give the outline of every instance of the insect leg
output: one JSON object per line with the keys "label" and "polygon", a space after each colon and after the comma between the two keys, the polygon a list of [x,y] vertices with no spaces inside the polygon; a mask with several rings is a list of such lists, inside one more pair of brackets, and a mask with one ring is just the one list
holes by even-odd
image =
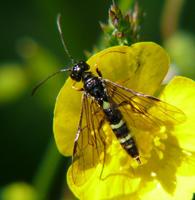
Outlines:
{"label": "insect leg", "polygon": [[75,87],[76,82],[74,82],[72,86],[73,89],[77,91],[84,91],[84,89],[83,88],[79,88]]}
{"label": "insect leg", "polygon": [[99,123],[98,129],[98,133],[102,127],[102,126],[105,121],[105,116],[104,119],[103,117]]}
{"label": "insect leg", "polygon": [[[103,172],[106,160],[106,145],[105,138],[103,138],[101,134],[99,135],[101,142],[102,142],[104,151],[103,150],[104,153],[103,158],[103,162],[101,171],[100,176],[100,180],[104,180],[103,179],[102,175],[103,177]],[[105,121],[105,117],[103,117],[100,122],[98,127],[98,131],[99,133],[102,129],[102,127]]]}
{"label": "insect leg", "polygon": [[[75,137],[74,144],[73,152],[72,159],[72,163],[74,160],[74,156],[76,152],[77,145],[78,145],[77,141],[78,141],[80,135],[82,122],[83,114],[83,109],[84,111],[83,107],[83,105],[81,109],[81,110],[79,123],[77,132]],[[84,95],[83,93],[82,100],[82,105],[83,103]]]}
{"label": "insect leg", "polygon": [[102,74],[98,67],[96,65],[96,71],[98,75],[98,76],[102,78]]}

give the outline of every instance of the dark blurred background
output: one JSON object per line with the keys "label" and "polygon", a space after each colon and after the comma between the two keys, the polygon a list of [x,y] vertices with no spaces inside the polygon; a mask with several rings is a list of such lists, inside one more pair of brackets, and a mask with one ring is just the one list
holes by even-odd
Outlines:
{"label": "dark blurred background", "polygon": [[[84,50],[90,51],[97,43],[101,33],[99,22],[107,22],[108,11],[111,1],[105,0],[98,0],[94,1],[88,0],[77,0],[67,1],[59,0],[53,1],[39,0],[22,0],[14,1],[9,0],[5,1],[1,1],[0,12],[0,122],[0,151],[1,155],[0,164],[0,199],[5,200],[31,200],[36,199],[36,193],[33,188],[37,189],[43,197],[40,198],[49,200],[60,199],[74,199],[66,185],[65,171],[70,163],[69,159],[61,157],[58,153],[55,146],[52,130],[52,122],[55,99],[59,90],[65,81],[66,75],[60,75],[54,78],[40,89],[34,97],[30,96],[33,86],[48,75],[60,68],[66,66],[69,62],[67,57],[64,52],[59,36],[56,25],[56,17],[59,12],[62,16],[62,28],[65,36],[65,40],[72,55],[78,59],[84,58]],[[184,75],[194,79],[195,77],[195,27],[194,23],[195,17],[195,1],[191,0],[151,0],[147,1],[139,0],[140,6],[145,13],[144,18],[141,35],[141,40],[149,40],[159,43],[165,47],[170,54],[172,59],[172,73]],[[22,193],[27,193],[24,199]]]}

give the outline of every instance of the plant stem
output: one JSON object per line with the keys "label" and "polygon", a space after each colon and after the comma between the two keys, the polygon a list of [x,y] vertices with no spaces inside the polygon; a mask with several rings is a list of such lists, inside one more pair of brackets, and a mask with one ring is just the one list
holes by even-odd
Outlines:
{"label": "plant stem", "polygon": [[178,27],[180,17],[183,6],[185,2],[185,0],[166,0],[163,11],[161,22],[161,30],[163,39],[167,39],[168,38],[172,35],[174,34]]}
{"label": "plant stem", "polygon": [[50,187],[53,181],[53,179],[56,173],[62,157],[61,156],[58,152],[56,148],[56,146],[53,140],[53,139],[51,140],[49,144],[41,164],[40,165],[35,175],[33,180],[33,184],[38,193],[39,199],[42,200],[46,200],[49,192]]}

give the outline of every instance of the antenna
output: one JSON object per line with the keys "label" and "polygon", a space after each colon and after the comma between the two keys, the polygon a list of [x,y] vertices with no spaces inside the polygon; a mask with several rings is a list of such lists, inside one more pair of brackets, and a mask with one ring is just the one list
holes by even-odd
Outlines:
{"label": "antenna", "polygon": [[33,88],[31,95],[32,93],[32,97],[40,86],[41,86],[47,81],[54,76],[62,72],[71,71],[71,69],[62,69],[50,75],[46,78],[43,80]]}
{"label": "antenna", "polygon": [[112,4],[115,6],[116,5],[115,0],[112,0]]}
{"label": "antenna", "polygon": [[67,55],[70,59],[73,65],[75,63],[74,59],[69,52],[66,44],[63,38],[63,33],[61,27],[61,14],[58,14],[57,17],[57,25],[60,37],[62,43],[65,51]]}

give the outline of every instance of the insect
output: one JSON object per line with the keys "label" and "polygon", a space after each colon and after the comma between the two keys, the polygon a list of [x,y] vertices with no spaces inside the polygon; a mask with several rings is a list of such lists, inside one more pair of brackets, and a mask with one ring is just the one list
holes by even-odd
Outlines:
{"label": "insect", "polygon": [[[136,140],[132,132],[133,128],[139,129],[143,129],[147,131],[156,130],[160,129],[160,127],[181,122],[184,114],[180,110],[173,106],[166,103],[155,97],[138,92],[123,86],[108,79],[104,79],[101,72],[98,67],[98,62],[96,68],[96,75],[90,70],[90,66],[86,61],[75,62],[68,51],[64,41],[60,25],[60,17],[58,17],[57,23],[62,42],[65,50],[72,62],[73,66],[67,69],[63,69],[53,74],[36,86],[33,93],[46,81],[58,73],[63,72],[69,72],[69,76],[75,83],[82,82],[82,87],[75,89],[82,93],[82,99],[80,117],[76,134],[74,138],[74,144],[72,150],[73,164],[72,168],[73,172],[73,178],[76,184],[81,182],[79,176],[87,170],[97,165],[97,164],[101,159],[101,155],[104,155],[103,163],[105,160],[107,144],[106,139],[107,136],[103,127],[105,123],[107,123],[118,140],[121,146],[126,152],[131,157],[139,163],[141,163],[140,155]],[[107,52],[113,55],[123,55],[127,51],[117,50],[121,48],[113,48]],[[54,123],[54,126],[61,127],[57,119]],[[54,127],[54,133],[57,128]],[[63,141],[68,143],[69,141]]]}

